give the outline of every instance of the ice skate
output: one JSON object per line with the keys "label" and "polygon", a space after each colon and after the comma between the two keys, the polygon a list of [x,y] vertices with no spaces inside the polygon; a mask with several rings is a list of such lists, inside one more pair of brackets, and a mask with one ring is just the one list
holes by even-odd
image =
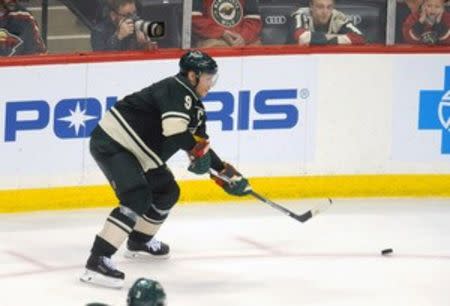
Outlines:
{"label": "ice skate", "polygon": [[169,258],[170,249],[168,245],[162,242],[152,238],[149,242],[145,243],[136,242],[129,239],[127,244],[127,248],[124,254],[125,258],[139,259],[158,258],[162,259]]}
{"label": "ice skate", "polygon": [[85,272],[81,275],[80,280],[84,282],[106,287],[117,288],[122,288],[124,283],[125,274],[115,268],[110,258],[103,256],[97,256],[91,255],[87,262]]}

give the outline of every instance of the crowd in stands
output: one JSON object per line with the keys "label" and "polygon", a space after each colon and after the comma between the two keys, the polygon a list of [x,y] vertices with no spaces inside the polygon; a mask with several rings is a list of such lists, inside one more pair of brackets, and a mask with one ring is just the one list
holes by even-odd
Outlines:
{"label": "crowd in stands", "polygon": [[[280,42],[287,44],[297,44],[301,46],[318,45],[359,45],[371,43],[383,44],[385,40],[386,20],[386,1],[378,13],[377,20],[383,17],[383,21],[376,24],[368,24],[364,15],[350,12],[339,0],[298,0],[298,6],[294,0],[289,2],[291,6],[280,7],[286,11],[282,14],[276,13],[269,15],[261,13],[260,7],[264,0],[193,0],[192,15],[192,36],[191,45],[198,48],[254,46]],[[158,39],[152,39],[137,28],[136,23],[140,14],[139,0],[97,0],[97,9],[102,11],[95,16],[100,16],[91,28],[91,46],[93,51],[153,50],[158,48]],[[396,43],[420,45],[450,45],[450,0],[397,0]],[[7,56],[27,54],[46,54],[46,49],[37,24],[32,14],[14,0],[0,0],[0,56]],[[356,8],[371,1],[360,2],[355,0]],[[371,32],[375,26],[378,33],[374,38]],[[178,43],[175,47],[181,47],[181,42]],[[351,0],[344,0],[347,5]],[[280,41],[280,36],[286,36]]]}

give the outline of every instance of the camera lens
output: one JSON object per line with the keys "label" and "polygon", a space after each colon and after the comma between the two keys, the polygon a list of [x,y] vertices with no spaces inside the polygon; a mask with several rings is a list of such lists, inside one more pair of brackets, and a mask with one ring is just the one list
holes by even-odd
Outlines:
{"label": "camera lens", "polygon": [[165,32],[165,26],[163,22],[151,22],[148,28],[148,35],[151,37],[160,37],[164,36]]}
{"label": "camera lens", "polygon": [[135,28],[140,31],[144,33],[147,36],[151,38],[159,38],[165,35],[165,26],[164,22],[154,21],[147,21],[142,19],[138,19],[140,20],[135,21]]}

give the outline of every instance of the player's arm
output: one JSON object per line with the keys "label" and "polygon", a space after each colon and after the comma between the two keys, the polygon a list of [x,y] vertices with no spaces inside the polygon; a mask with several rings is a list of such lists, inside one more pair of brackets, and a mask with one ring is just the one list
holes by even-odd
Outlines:
{"label": "player's arm", "polygon": [[[232,195],[238,196],[242,196],[248,194],[251,190],[250,184],[246,178],[240,173],[230,164],[222,160],[213,149],[209,149],[210,161],[210,168],[221,177],[218,177],[213,175],[209,176],[221,187],[228,193]],[[197,130],[194,136],[197,141],[202,140],[206,140],[210,138],[206,132],[206,117],[205,120],[202,124]]]}
{"label": "player's arm", "polygon": [[[210,167],[217,172],[223,171],[224,167],[223,162],[213,149],[210,148],[209,151],[210,151],[211,159],[211,163]],[[197,142],[203,140],[209,141],[209,136],[206,132],[206,123],[205,125],[206,120],[206,116],[205,114],[205,119],[200,126],[196,131],[194,135],[194,137]]]}
{"label": "player's arm", "polygon": [[188,129],[189,121],[189,116],[182,112],[170,111],[162,114],[162,121],[163,135],[167,137],[169,141],[175,144],[178,148],[186,151],[190,160],[190,164],[188,170],[196,174],[204,174],[208,172],[211,164],[211,155],[209,149],[209,141],[206,139],[201,139],[197,141]]}
{"label": "player's arm", "polygon": [[190,116],[189,111],[192,106],[192,101],[189,107],[186,107],[186,99],[195,99],[181,92],[180,93],[178,88],[174,88],[172,87],[167,90],[164,98],[160,96],[157,100],[159,104],[159,108],[161,113],[161,118],[162,134],[179,149],[185,150],[188,154],[191,163],[188,170],[197,174],[202,174],[207,173],[210,167],[211,159],[209,151],[209,142],[205,139],[197,141],[189,130]]}

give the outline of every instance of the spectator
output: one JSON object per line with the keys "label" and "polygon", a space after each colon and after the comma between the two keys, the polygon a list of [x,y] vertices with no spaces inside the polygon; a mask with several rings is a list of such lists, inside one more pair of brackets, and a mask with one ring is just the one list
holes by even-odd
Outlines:
{"label": "spectator", "polygon": [[396,43],[402,43],[404,40],[402,30],[403,25],[407,18],[410,14],[418,11],[424,0],[397,0],[396,11],[396,18],[395,35],[395,39]]}
{"label": "spectator", "polygon": [[35,54],[41,54],[46,52],[46,48],[40,35],[39,27],[31,13],[21,6],[17,4],[15,0],[0,0],[0,56],[28,55]]}
{"label": "spectator", "polygon": [[91,43],[93,51],[114,51],[137,50],[152,50],[157,48],[157,44],[153,41],[141,31],[135,28],[135,21],[139,19],[137,12],[135,0],[107,0],[107,13],[103,21],[101,21],[91,33]]}
{"label": "spectator", "polygon": [[411,44],[443,45],[450,45],[450,13],[445,10],[445,0],[425,0],[421,8],[416,12],[409,15],[403,26],[403,34],[405,42]]}
{"label": "spectator", "polygon": [[248,45],[261,45],[260,35],[262,27],[262,23],[261,18],[256,0],[193,0],[192,23],[192,31],[196,47],[200,48],[217,47],[243,46]]}
{"label": "spectator", "polygon": [[345,14],[335,9],[335,0],[310,0],[310,7],[301,8],[292,14],[294,27],[293,31],[294,40],[300,45],[335,45],[364,44],[365,40],[363,35],[359,29],[351,22]]}

